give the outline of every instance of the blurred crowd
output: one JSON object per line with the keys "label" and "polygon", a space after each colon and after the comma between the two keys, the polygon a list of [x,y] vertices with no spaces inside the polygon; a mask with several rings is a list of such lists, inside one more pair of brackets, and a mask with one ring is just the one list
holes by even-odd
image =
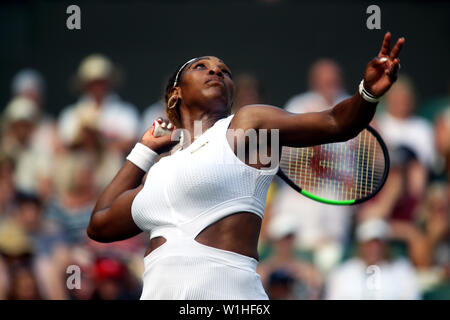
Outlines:
{"label": "blurred crowd", "polygon": [[[143,234],[130,239],[109,244],[101,244],[88,239],[86,229],[95,202],[99,194],[119,170],[126,156],[139,138],[158,116],[165,116],[164,100],[158,99],[145,108],[139,108],[121,99],[117,92],[118,77],[114,63],[104,55],[94,54],[83,59],[77,69],[75,84],[79,97],[74,103],[62,108],[57,118],[46,113],[46,97],[52,94],[46,83],[44,75],[33,69],[20,70],[11,80],[11,99],[1,112],[0,167],[0,299],[136,299],[140,297],[144,255],[149,239]],[[383,99],[372,124],[381,134],[388,145],[391,157],[391,170],[384,188],[371,200],[358,206],[346,207],[321,204],[305,198],[276,178],[269,189],[266,212],[259,243],[260,261],[258,271],[270,299],[450,299],[450,179],[450,91],[435,99],[418,103],[412,79],[402,76]],[[283,108],[298,113],[321,111],[331,107],[354,93],[345,91],[341,68],[331,59],[320,59],[311,65],[308,77],[309,90],[291,97]],[[241,74],[234,79],[237,89],[232,112],[245,105],[266,102],[260,81],[253,74]],[[73,289],[67,281],[73,274],[69,266],[77,266],[81,272],[79,286]]]}

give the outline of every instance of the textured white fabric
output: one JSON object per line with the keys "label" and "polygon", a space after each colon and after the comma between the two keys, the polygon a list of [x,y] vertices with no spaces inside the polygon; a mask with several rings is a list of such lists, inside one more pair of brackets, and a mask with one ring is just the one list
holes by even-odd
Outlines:
{"label": "textured white fabric", "polygon": [[[252,258],[232,252],[214,248],[198,243],[190,237],[176,236],[172,234],[168,241],[144,258],[145,270],[143,276],[143,288],[141,299],[161,299],[170,300],[174,299],[187,300],[244,300],[251,299],[264,300],[268,299],[261,282],[260,276],[256,272],[257,261]],[[166,236],[171,232],[166,230],[162,233]]]}
{"label": "textured white fabric", "polygon": [[257,260],[231,252],[205,246],[196,242],[195,237],[204,229],[215,222],[231,214],[244,211],[253,213],[262,218],[264,214],[265,203],[269,185],[279,167],[260,170],[249,166],[239,160],[229,145],[225,134],[233,115],[218,121],[201,135],[188,147],[162,159],[151,167],[143,189],[136,196],[132,205],[132,216],[137,226],[150,234],[150,239],[161,236],[167,239],[165,243],[153,251],[145,258],[144,287],[141,299],[267,299],[256,271]]}

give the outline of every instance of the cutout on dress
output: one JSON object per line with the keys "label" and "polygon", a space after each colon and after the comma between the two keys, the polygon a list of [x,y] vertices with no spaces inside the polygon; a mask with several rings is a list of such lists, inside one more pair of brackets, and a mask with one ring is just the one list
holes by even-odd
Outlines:
{"label": "cutout on dress", "polygon": [[163,245],[167,241],[164,237],[160,236],[153,238],[150,241],[149,247],[148,248],[145,253],[144,257],[148,256],[150,253],[159,247]]}

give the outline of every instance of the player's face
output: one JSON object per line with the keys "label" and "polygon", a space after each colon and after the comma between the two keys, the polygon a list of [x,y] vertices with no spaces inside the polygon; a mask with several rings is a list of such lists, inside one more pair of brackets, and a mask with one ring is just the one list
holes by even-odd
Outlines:
{"label": "player's face", "polygon": [[[207,56],[199,59],[189,65],[183,72],[180,84],[182,92],[182,98],[185,104],[189,105],[193,104],[203,106],[225,105],[227,108],[231,108],[231,104],[234,91],[234,85],[230,69],[226,66],[224,62],[216,57],[211,56]],[[219,102],[218,104],[213,102]]]}

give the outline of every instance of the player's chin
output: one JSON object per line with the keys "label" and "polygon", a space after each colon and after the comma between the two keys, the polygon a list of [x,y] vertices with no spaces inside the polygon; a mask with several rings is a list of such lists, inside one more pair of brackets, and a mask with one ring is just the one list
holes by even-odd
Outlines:
{"label": "player's chin", "polygon": [[219,100],[226,104],[227,104],[229,95],[228,89],[227,91],[225,87],[219,86],[211,86],[206,88],[202,91],[204,98],[207,100],[215,101]]}

